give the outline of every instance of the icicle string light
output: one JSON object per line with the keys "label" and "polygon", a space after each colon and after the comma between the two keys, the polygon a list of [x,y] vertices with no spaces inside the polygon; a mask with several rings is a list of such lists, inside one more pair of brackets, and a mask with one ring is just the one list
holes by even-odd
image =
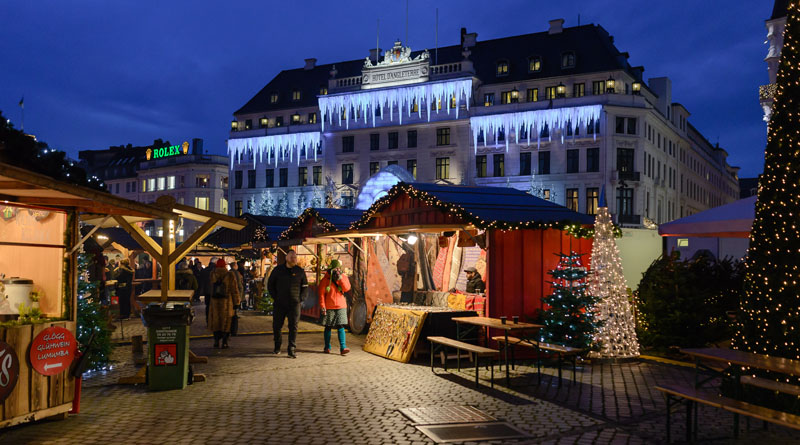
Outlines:
{"label": "icicle string light", "polygon": [[343,120],[348,129],[352,112],[356,110],[367,124],[367,116],[371,115],[373,128],[376,124],[376,109],[382,119],[387,108],[391,122],[394,118],[394,108],[398,107],[399,124],[402,124],[403,112],[410,116],[416,104],[418,117],[422,118],[422,108],[426,110],[428,122],[430,120],[431,108],[434,107],[437,114],[439,113],[439,104],[449,114],[451,110],[451,97],[454,101],[455,118],[458,118],[460,104],[463,100],[468,110],[472,92],[472,79],[461,79],[441,82],[434,82],[417,85],[371,90],[365,90],[349,93],[325,95],[318,98],[322,128],[324,132],[326,117],[329,124],[333,124],[335,116],[340,127]]}
{"label": "icicle string light", "polygon": [[253,152],[253,162],[254,168],[257,162],[263,162],[265,157],[267,163],[273,162],[276,166],[279,158],[284,160],[288,158],[291,162],[295,157],[298,164],[304,152],[306,160],[309,158],[309,152],[313,152],[313,159],[317,161],[317,149],[321,141],[321,132],[305,132],[301,133],[294,133],[246,138],[228,139],[228,155],[231,160],[231,169],[235,160],[241,161],[242,155],[248,151]]}
{"label": "icicle string light", "polygon": [[[528,146],[530,144],[532,132],[536,131],[537,145],[542,130],[546,128],[552,133],[555,129],[563,129],[567,124],[584,128],[589,124],[593,124],[599,120],[602,109],[601,105],[586,106],[539,110],[471,117],[470,122],[475,150],[477,151],[479,135],[484,134],[484,147],[489,137],[493,137],[496,145],[498,141],[500,130],[505,136],[505,142],[507,151],[510,137],[513,132],[518,142],[521,130],[527,135]],[[562,143],[564,131],[562,131]],[[593,136],[596,138],[596,131]]]}

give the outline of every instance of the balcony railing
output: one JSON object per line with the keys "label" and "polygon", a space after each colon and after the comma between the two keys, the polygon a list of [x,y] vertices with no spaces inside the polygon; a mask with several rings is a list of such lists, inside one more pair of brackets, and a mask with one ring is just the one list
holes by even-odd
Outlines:
{"label": "balcony railing", "polygon": [[617,170],[615,173],[615,179],[618,180],[631,181],[636,182],[640,181],[640,172],[622,171]]}
{"label": "balcony railing", "polygon": [[774,99],[774,96],[777,90],[777,84],[773,83],[772,84],[762,85],[759,88],[759,97],[760,101],[769,101]]}
{"label": "balcony railing", "polygon": [[438,65],[434,65],[430,67],[430,75],[438,75],[459,72],[462,70],[462,66],[460,62],[454,63]]}
{"label": "balcony railing", "polygon": [[338,79],[333,80],[334,84],[333,87],[337,88],[341,88],[353,86],[361,85],[362,81],[362,76],[352,76],[354,77],[349,77]]}
{"label": "balcony railing", "polygon": [[641,224],[641,215],[627,215],[622,214],[618,215],[618,224],[626,224],[637,225]]}

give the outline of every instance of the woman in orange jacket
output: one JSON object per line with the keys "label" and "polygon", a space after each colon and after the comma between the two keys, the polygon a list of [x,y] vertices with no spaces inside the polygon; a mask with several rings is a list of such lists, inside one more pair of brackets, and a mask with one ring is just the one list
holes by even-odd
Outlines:
{"label": "woman in orange jacket", "polygon": [[332,259],[323,278],[321,280],[318,287],[319,301],[323,323],[325,327],[324,334],[325,345],[324,350],[325,353],[330,353],[331,346],[330,346],[333,327],[337,329],[341,355],[345,355],[351,351],[346,347],[345,327],[348,323],[347,316],[347,305],[344,293],[349,291],[351,287],[348,277],[340,271],[340,263],[337,259]]}

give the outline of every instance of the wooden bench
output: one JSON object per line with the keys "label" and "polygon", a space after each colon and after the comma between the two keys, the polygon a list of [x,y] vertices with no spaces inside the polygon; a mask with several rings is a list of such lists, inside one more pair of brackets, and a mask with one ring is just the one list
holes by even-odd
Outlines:
{"label": "wooden bench", "polygon": [[[476,387],[479,386],[479,366],[481,357],[485,357],[489,358],[489,366],[491,369],[491,387],[493,388],[494,369],[493,358],[500,352],[496,350],[440,336],[430,336],[426,338],[431,344],[430,350],[431,366],[431,370],[434,371],[434,355],[437,344],[446,352],[446,348],[449,347],[462,351],[466,351],[475,355],[475,379]],[[460,353],[458,359],[458,369],[460,372]],[[444,364],[444,369],[447,370],[446,360]]]}
{"label": "wooden bench", "polygon": [[[679,399],[687,400],[686,433],[686,440],[690,442],[694,436],[696,440],[697,430],[696,404],[698,403],[722,409],[734,413],[734,436],[738,437],[739,428],[738,421],[738,414],[794,429],[800,430],[800,416],[787,413],[722,396],[710,391],[697,389],[688,385],[664,385],[654,387],[665,394],[667,405],[666,427],[667,433],[667,444],[671,439],[671,418],[672,399],[676,398],[676,403],[680,403]],[[694,421],[692,417],[693,408],[695,412]]]}
{"label": "wooden bench", "polygon": [[[519,346],[532,348],[538,351],[546,351],[557,354],[558,358],[558,367],[559,387],[562,383],[562,366],[564,357],[571,357],[573,376],[573,383],[576,379],[576,362],[578,354],[584,352],[584,349],[570,347],[562,345],[542,342],[538,342],[533,340],[525,340],[515,337],[508,336],[508,342],[511,347],[512,360],[512,370],[515,362],[513,346]],[[495,336],[491,339],[499,343],[505,343],[506,339],[504,336]],[[539,375],[539,381],[541,378],[541,360],[537,356],[537,371]]]}

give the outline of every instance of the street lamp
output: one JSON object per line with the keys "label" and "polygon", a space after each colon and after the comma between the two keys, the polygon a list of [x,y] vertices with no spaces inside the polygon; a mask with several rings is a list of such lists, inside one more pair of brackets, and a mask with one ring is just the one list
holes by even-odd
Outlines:
{"label": "street lamp", "polygon": [[562,83],[560,82],[558,86],[556,88],[557,97],[561,98],[565,97],[566,93],[566,86]]}
{"label": "street lamp", "polygon": [[642,94],[641,93],[642,82],[641,84],[641,82],[637,80],[632,83],[632,90],[633,94],[638,95]]}
{"label": "street lamp", "polygon": [[260,127],[262,128],[266,128],[268,125],[268,119],[267,117],[264,117],[260,118]]}
{"label": "street lamp", "polygon": [[236,121],[235,119],[231,121],[231,131],[238,131],[238,127],[239,127],[238,121]]}
{"label": "street lamp", "polygon": [[606,93],[615,93],[616,91],[615,85],[616,83],[613,77],[609,77],[609,78],[606,82]]}
{"label": "street lamp", "polygon": [[515,87],[511,92],[511,102],[513,103],[517,103],[519,98],[519,90]]}

